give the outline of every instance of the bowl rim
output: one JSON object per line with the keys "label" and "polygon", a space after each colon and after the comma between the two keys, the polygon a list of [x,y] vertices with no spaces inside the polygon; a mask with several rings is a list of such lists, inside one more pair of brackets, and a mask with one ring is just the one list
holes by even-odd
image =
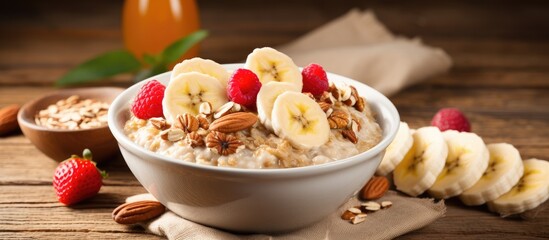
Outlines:
{"label": "bowl rim", "polygon": [[76,92],[87,92],[112,91],[119,91],[118,95],[109,103],[109,107],[119,95],[125,91],[126,89],[119,87],[84,87],[80,88],[75,88],[59,89],[50,93],[45,94],[38,97],[22,105],[17,115],[17,119],[19,124],[31,129],[38,131],[56,132],[63,133],[69,133],[76,132],[81,133],[98,130],[103,130],[107,128],[108,124],[103,126],[86,129],[54,129],[43,126],[37,124],[29,118],[24,116],[28,108],[39,103],[45,99],[48,98],[65,93]]}
{"label": "bowl rim", "polygon": [[[118,142],[120,147],[138,156],[143,160],[150,160],[159,161],[193,169],[195,170],[218,173],[242,175],[248,175],[258,177],[280,177],[301,176],[311,174],[317,174],[345,168],[353,166],[362,161],[368,161],[388,147],[396,135],[400,119],[399,113],[394,105],[385,95],[365,84],[355,80],[336,74],[327,72],[328,77],[332,76],[341,79],[345,82],[354,85],[361,85],[374,95],[380,108],[377,114],[382,115],[380,112],[383,107],[390,117],[394,118],[394,122],[383,136],[380,142],[370,149],[350,157],[326,163],[301,167],[268,169],[249,169],[206,165],[189,162],[155,153],[144,148],[133,142],[124,134],[123,125],[119,128],[117,122],[117,118],[120,114],[124,114],[123,110],[130,102],[129,92],[136,91],[148,81],[171,74],[171,70],[163,73],[153,76],[131,86],[118,95],[115,100],[111,103],[108,113],[108,126],[113,135]],[[221,64],[228,70],[234,70],[245,65],[242,63],[233,63],[229,64]],[[384,122],[379,116],[375,119],[380,123]],[[386,131],[382,127],[382,132]]]}

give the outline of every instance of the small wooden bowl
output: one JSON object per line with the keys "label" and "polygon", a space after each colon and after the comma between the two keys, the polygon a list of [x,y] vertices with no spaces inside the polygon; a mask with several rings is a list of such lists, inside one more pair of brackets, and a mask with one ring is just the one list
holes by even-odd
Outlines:
{"label": "small wooden bowl", "polygon": [[101,162],[110,159],[119,151],[117,142],[109,130],[107,125],[101,127],[86,129],[71,130],[51,129],[36,124],[34,119],[36,114],[41,110],[46,109],[49,105],[54,104],[59,100],[68,98],[73,95],[77,95],[84,99],[95,99],[109,104],[125,89],[112,87],[98,87],[94,88],[64,89],[41,97],[25,104],[20,110],[17,117],[20,128],[26,137],[41,151],[49,157],[57,161],[65,160],[74,154],[81,156],[83,149],[87,148],[91,150],[94,162]]}

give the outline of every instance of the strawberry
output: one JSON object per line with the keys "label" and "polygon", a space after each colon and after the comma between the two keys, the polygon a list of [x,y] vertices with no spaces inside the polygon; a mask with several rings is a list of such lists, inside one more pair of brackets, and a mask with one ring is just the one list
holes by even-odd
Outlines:
{"label": "strawberry", "polygon": [[53,185],[59,201],[60,202],[68,206],[89,198],[95,196],[99,191],[102,185],[102,179],[106,177],[106,173],[96,168],[96,163],[91,160],[92,157],[90,149],[85,149],[83,153],[84,158],[74,155],[59,164],[55,171],[53,179]]}
{"label": "strawberry", "polygon": [[163,113],[162,102],[164,96],[164,92],[166,87],[156,80],[151,80],[141,87],[131,106],[131,111],[137,118],[142,119],[149,119],[155,117],[163,117]]}
{"label": "strawberry", "polygon": [[456,130],[462,132],[470,132],[471,128],[470,123],[463,113],[457,108],[443,108],[436,113],[431,122],[431,125],[438,127],[441,131],[450,130]]}

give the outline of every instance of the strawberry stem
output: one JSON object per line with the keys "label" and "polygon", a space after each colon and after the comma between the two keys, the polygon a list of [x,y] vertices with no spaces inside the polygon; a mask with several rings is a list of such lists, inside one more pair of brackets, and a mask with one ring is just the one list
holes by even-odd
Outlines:
{"label": "strawberry stem", "polygon": [[100,170],[98,169],[102,177],[102,179],[105,179],[109,177],[108,173],[106,171],[102,170]]}

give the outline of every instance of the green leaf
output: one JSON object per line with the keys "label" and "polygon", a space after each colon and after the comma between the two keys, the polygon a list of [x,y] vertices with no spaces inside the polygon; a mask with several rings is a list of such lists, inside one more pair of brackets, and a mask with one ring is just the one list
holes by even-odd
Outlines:
{"label": "green leaf", "polygon": [[145,62],[146,63],[152,66],[157,64],[160,61],[158,60],[160,56],[157,56],[145,53],[144,55],[143,53],[143,59]]}
{"label": "green leaf", "polygon": [[167,47],[161,54],[161,59],[163,63],[167,65],[177,60],[186,52],[197,43],[204,39],[208,34],[208,32],[204,30],[200,30],[192,33],[181,39],[176,41]]}
{"label": "green leaf", "polygon": [[144,69],[139,71],[135,76],[134,80],[135,82],[139,82],[140,81],[167,71],[167,67],[164,65],[156,65],[149,69]]}
{"label": "green leaf", "polygon": [[56,82],[56,86],[65,86],[79,84],[88,82],[123,73],[132,72],[137,70],[141,67],[141,63],[136,59],[134,55],[125,50],[118,50],[114,51],[108,52],[85,62],[78,66],[72,69]]}

